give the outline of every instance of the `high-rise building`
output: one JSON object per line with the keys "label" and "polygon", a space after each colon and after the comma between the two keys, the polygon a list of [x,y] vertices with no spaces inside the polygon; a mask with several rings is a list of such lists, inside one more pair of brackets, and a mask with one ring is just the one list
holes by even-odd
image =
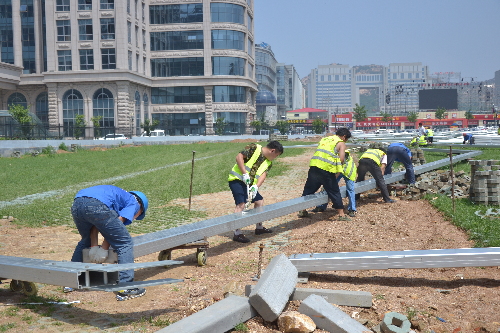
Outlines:
{"label": "high-rise building", "polygon": [[276,82],[277,90],[278,118],[283,120],[286,115],[286,111],[304,108],[304,97],[305,91],[299,76],[294,66],[292,65],[287,65],[283,63],[277,63],[277,78]]}
{"label": "high-rise building", "polygon": [[77,115],[82,115],[90,128],[84,133],[88,137],[94,136],[93,121],[105,131],[119,131],[134,135],[140,134],[142,125],[146,120],[159,122],[158,128],[166,130],[169,135],[194,134],[214,134],[216,119],[223,117],[227,132],[246,133],[256,113],[255,101],[257,86],[255,79],[255,57],[253,29],[253,0],[212,1],[208,0],[179,0],[175,1],[155,0],[0,0],[0,97],[1,109],[7,109],[10,104],[21,104],[29,108],[51,129],[62,128],[65,136],[71,137]]}

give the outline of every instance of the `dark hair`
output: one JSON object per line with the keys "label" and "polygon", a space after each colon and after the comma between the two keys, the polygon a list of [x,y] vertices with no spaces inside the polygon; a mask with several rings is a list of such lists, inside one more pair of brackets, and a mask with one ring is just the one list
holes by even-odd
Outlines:
{"label": "dark hair", "polygon": [[340,137],[342,136],[346,136],[346,140],[347,139],[351,138],[351,133],[349,129],[344,127],[345,128],[341,128],[337,129],[336,134],[336,135]]}
{"label": "dark hair", "polygon": [[423,125],[421,124],[423,123],[419,123],[419,126]]}
{"label": "dark hair", "polygon": [[282,145],[279,141],[270,141],[267,145],[266,147],[270,149],[274,149],[280,152],[280,156],[282,153],[283,155],[284,149]]}

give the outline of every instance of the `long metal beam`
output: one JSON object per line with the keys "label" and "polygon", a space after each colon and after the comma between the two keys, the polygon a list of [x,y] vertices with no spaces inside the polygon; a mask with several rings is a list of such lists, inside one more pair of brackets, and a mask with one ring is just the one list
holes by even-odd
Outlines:
{"label": "long metal beam", "polygon": [[[253,209],[240,213],[235,213],[219,217],[201,221],[144,235],[133,237],[134,245],[134,257],[139,257],[193,242],[204,238],[213,236],[279,217],[323,204],[328,202],[328,197],[325,193],[321,192],[316,194],[289,200]],[[450,164],[449,158],[445,158],[440,160],[428,163],[414,168],[416,174],[424,173]],[[376,188],[375,180],[371,179],[366,181],[360,182],[355,184],[356,193],[360,193]],[[460,150],[458,155],[453,157],[454,162],[474,157],[482,153],[481,151]],[[404,179],[405,172],[401,171],[384,177],[387,184],[393,183]],[[343,185],[340,190],[343,197],[346,197],[346,189]]]}
{"label": "long metal beam", "polygon": [[290,260],[300,272],[341,271],[358,270],[391,269],[441,268],[462,267],[475,267],[500,266],[500,247],[493,247],[491,248],[474,248],[419,250],[389,251],[353,252],[325,253],[295,254],[289,257]]}

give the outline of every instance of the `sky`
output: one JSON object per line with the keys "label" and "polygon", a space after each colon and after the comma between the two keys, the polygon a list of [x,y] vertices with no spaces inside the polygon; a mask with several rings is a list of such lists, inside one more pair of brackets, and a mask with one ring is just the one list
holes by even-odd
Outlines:
{"label": "sky", "polygon": [[391,63],[419,62],[427,66],[430,74],[437,72],[460,72],[465,81],[481,81],[493,78],[495,71],[500,70],[500,0],[318,0],[254,0],[254,25],[255,45],[264,42],[270,45],[277,61],[286,64],[293,64],[301,78],[306,76],[319,65],[327,65],[332,63],[345,64],[352,66],[373,64],[387,66]]}

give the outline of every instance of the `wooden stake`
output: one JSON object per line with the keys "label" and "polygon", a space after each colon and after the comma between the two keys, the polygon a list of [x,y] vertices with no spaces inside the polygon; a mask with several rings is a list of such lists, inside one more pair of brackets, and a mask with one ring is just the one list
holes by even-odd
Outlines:
{"label": "wooden stake", "polygon": [[189,203],[189,212],[191,209],[191,205],[192,193],[193,181],[194,167],[195,155],[195,151],[192,151],[193,155],[192,156],[192,164],[191,177],[190,186]]}

